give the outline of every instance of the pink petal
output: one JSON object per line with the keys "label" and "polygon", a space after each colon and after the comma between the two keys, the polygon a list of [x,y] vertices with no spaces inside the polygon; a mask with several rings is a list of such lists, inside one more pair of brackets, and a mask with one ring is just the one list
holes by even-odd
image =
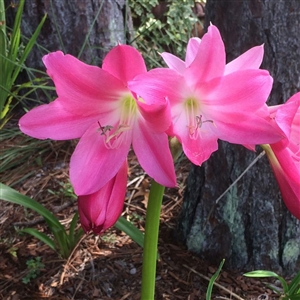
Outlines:
{"label": "pink petal", "polygon": [[[171,123],[171,115],[170,111],[169,102],[165,99],[161,98],[161,103],[151,103],[150,105],[139,101],[137,103],[139,107],[140,112],[144,118],[147,122],[147,126],[148,126],[155,132],[164,132],[170,127]],[[152,100],[155,100],[155,97],[153,97]]]}
{"label": "pink petal", "polygon": [[271,91],[273,79],[272,78],[267,71],[261,70],[244,70],[232,73],[223,77],[221,81],[218,78],[198,87],[199,97],[202,101],[203,104],[207,105],[207,112],[209,109],[209,116],[213,119],[217,118],[227,122],[231,121],[227,117],[228,113],[231,119],[232,113],[237,112],[237,113],[242,112],[250,114],[259,109],[264,105]]}
{"label": "pink petal", "polygon": [[192,86],[198,82],[199,83],[208,81],[216,77],[222,76],[224,72],[226,59],[225,55],[225,51],[224,44],[220,35],[219,31],[216,26],[210,25],[208,31],[203,37],[199,46],[198,52],[194,60],[187,69],[185,73],[186,79],[190,86]]}
{"label": "pink petal", "polygon": [[215,122],[215,127],[214,125],[210,125],[211,130],[214,131],[218,138],[227,141],[231,143],[247,145],[255,144],[255,145],[259,144],[274,143],[284,138],[284,136],[280,130],[275,130],[278,128],[273,126],[270,122],[253,114],[231,113],[232,120],[230,123],[221,121]]}
{"label": "pink petal", "polygon": [[294,142],[296,144],[300,145],[300,140],[299,142],[300,136],[300,107],[299,105],[298,110],[295,116],[291,127],[290,140]]}
{"label": "pink petal", "polygon": [[92,194],[88,195],[78,196],[78,207],[80,218],[81,223],[83,228],[84,228],[85,232],[89,232],[91,229],[96,234],[100,234],[108,228],[114,225],[117,220],[121,214],[123,208],[127,185],[127,162],[125,161],[116,175],[106,184],[98,191]]}
{"label": "pink petal", "polygon": [[175,71],[170,69],[164,68],[158,68],[152,70],[147,73],[139,75],[132,81],[128,83],[130,89],[136,93],[144,99],[146,103],[158,103],[166,100],[171,101],[177,101],[182,102],[183,92],[187,87],[183,76],[182,76]]}
{"label": "pink petal", "polygon": [[47,72],[54,82],[56,87],[56,91],[59,99],[66,110],[75,114],[85,116],[92,115],[96,113],[105,113],[110,111],[115,108],[116,102],[119,98],[120,94],[128,91],[125,85],[119,80],[107,72],[97,67],[85,64],[74,57],[70,55],[64,55],[62,52],[58,51],[49,54],[43,57],[43,62],[47,68]]}
{"label": "pink petal", "polygon": [[124,132],[121,138],[119,146],[114,149],[109,149],[105,143],[105,137],[99,130],[99,125],[96,123],[91,126],[85,133],[80,140],[71,158],[70,167],[70,178],[76,194],[79,195],[86,195],[94,193],[100,189],[110,180],[116,175],[127,156],[130,148],[132,131],[130,130]]}
{"label": "pink petal", "polygon": [[[290,151],[288,147],[284,148],[281,147],[281,142],[277,142],[279,143],[272,144],[270,145],[276,157],[276,158],[284,172],[289,179],[290,181],[297,182],[298,182],[300,186],[300,161],[297,162],[293,157],[293,153]],[[298,151],[300,151],[300,147],[298,143]]]}
{"label": "pink petal", "polygon": [[183,133],[180,137],[182,141],[183,150],[186,155],[190,161],[196,165],[202,165],[202,163],[209,159],[212,153],[216,151],[218,149],[218,145],[217,138],[214,134],[209,134],[200,131],[197,139],[193,139],[189,137],[188,131],[186,131],[184,135]]}
{"label": "pink petal", "polygon": [[175,173],[173,160],[170,151],[169,147],[168,138],[165,133],[155,133],[150,130],[140,119],[139,121],[139,126],[134,127],[133,140],[133,148],[138,160],[142,167],[150,177],[160,184],[169,187],[176,187],[176,177]]}
{"label": "pink petal", "polygon": [[226,65],[224,75],[238,71],[242,70],[253,69],[257,69],[259,68],[261,64],[263,59],[264,51],[263,45],[259,46],[257,46],[250,49]]}
{"label": "pink petal", "polygon": [[117,78],[122,81],[125,86],[127,85],[127,81],[132,80],[136,75],[147,72],[146,68],[145,63],[140,53],[134,48],[130,46],[126,45],[118,45],[109,52],[104,59],[102,68]]}
{"label": "pink petal", "polygon": [[186,68],[186,65],[184,61],[183,61],[179,58],[172,54],[165,52],[161,54],[162,57],[169,68],[174,70],[180,74],[183,74]]}
{"label": "pink petal", "polygon": [[299,118],[295,118],[297,111],[298,111],[300,103],[300,93],[296,93],[298,94],[293,95],[287,102],[281,105],[278,105],[274,107],[269,107],[270,111],[274,112],[272,114],[275,119],[276,122],[286,135],[288,139],[289,138],[291,133],[291,129],[292,123],[296,123],[296,119],[299,124]]}
{"label": "pink petal", "polygon": [[215,137],[211,137],[210,139],[192,140],[191,138],[191,140],[187,142],[182,144],[184,153],[193,164],[200,166],[202,165],[202,163],[209,159],[212,153],[218,150],[218,145],[217,138]]}
{"label": "pink petal", "polygon": [[73,139],[81,137],[90,125],[99,119],[99,115],[92,115],[88,116],[76,115],[65,110],[61,102],[57,100],[51,103],[39,106],[26,113],[19,121],[20,130],[24,133],[32,137],[40,139],[46,139],[48,138],[56,140],[62,140]]}
{"label": "pink petal", "polygon": [[249,144],[243,144],[244,147],[251,151],[255,152],[256,150],[256,145],[251,144],[253,145]]}
{"label": "pink petal", "polygon": [[196,56],[199,49],[200,44],[202,39],[194,37],[196,38],[190,38],[187,47],[185,62],[185,66],[187,67],[191,66],[190,65],[194,60]]}
{"label": "pink petal", "polygon": [[295,170],[295,165],[293,169],[286,170],[282,168],[284,161],[290,157],[289,153],[285,152],[286,156],[282,161],[283,156],[278,159],[276,150],[272,151],[272,149],[268,146],[263,146],[264,150],[265,150],[273,170],[276,179],[279,185],[280,190],[284,201],[288,209],[296,218],[300,220],[300,182],[299,166],[295,174],[298,174],[298,181],[291,180],[291,175]]}
{"label": "pink petal", "polygon": [[283,138],[283,134],[276,124],[271,124],[271,120],[265,103],[271,89],[272,83],[272,79],[268,72],[261,70],[244,70],[235,72],[223,77],[221,81],[217,79],[204,84],[200,85],[198,90],[200,99],[202,99],[202,105],[201,109],[206,120],[210,120],[214,121],[210,125],[211,130],[221,139],[225,140],[232,143],[245,144],[258,144],[263,141],[266,143],[273,143]]}
{"label": "pink petal", "polygon": [[288,209],[296,218],[300,220],[300,187],[299,183],[293,183],[289,182],[285,176],[285,174],[282,174],[280,170],[276,171],[273,168],[276,179],[278,182],[281,193],[285,204]]}

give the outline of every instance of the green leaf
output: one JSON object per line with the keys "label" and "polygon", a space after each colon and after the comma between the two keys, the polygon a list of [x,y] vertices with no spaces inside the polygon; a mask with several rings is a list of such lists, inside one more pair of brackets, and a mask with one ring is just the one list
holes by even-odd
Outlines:
{"label": "green leaf", "polygon": [[287,300],[300,300],[300,294],[291,295],[293,294],[290,295],[285,298],[282,298],[282,300],[286,299]]}
{"label": "green leaf", "polygon": [[8,112],[10,107],[10,105],[13,99],[13,97],[9,97],[7,102],[4,106],[2,110],[1,112],[0,110],[0,119],[4,119]]}
{"label": "green leaf", "polygon": [[144,243],[144,234],[130,222],[125,219],[124,217],[120,216],[118,220],[114,226],[120,230],[125,232],[128,236],[129,235],[132,240],[142,247],[143,247]]}
{"label": "green leaf", "polygon": [[[291,296],[291,295],[299,293],[300,285],[300,271],[299,271],[296,276],[295,276],[291,282],[288,287],[289,291],[289,295]],[[300,295],[299,296],[300,298]]]}
{"label": "green leaf", "polygon": [[7,201],[21,205],[25,207],[33,210],[43,217],[50,229],[54,236],[56,244],[57,244],[56,248],[61,255],[66,258],[70,252],[70,250],[68,246],[68,242],[66,230],[64,228],[55,216],[48,210],[40,204],[34,200],[17,192],[17,191],[1,183],[0,184],[0,193],[1,199]]}
{"label": "green leaf", "polygon": [[26,45],[24,51],[19,59],[18,66],[14,71],[12,78],[12,82],[14,83],[23,65],[29,54],[36,42],[38,36],[47,17],[47,15],[45,15],[42,19],[37,28]]}
{"label": "green leaf", "polygon": [[63,231],[61,228],[59,228],[56,227],[51,230],[54,236],[56,244],[57,244],[57,248],[60,254],[63,258],[67,258],[72,250],[69,246],[68,240],[68,236],[65,229],[63,227]]}
{"label": "green leaf", "polygon": [[80,227],[75,235],[74,244],[76,245],[85,233],[82,227]]}
{"label": "green leaf", "polygon": [[17,13],[15,18],[14,23],[13,29],[11,34],[9,51],[7,56],[9,60],[7,60],[6,72],[6,76],[10,77],[12,72],[13,72],[14,64],[16,62],[17,54],[19,50],[21,33],[20,34],[20,29],[23,10],[25,1],[24,0],[20,0],[18,7]]}
{"label": "green leaf", "polygon": [[69,234],[68,236],[69,248],[71,248],[72,251],[76,245],[84,234],[84,232],[82,228],[80,227],[76,233],[75,230],[78,220],[78,210],[74,215],[70,225]]}
{"label": "green leaf", "polygon": [[74,215],[70,224],[68,239],[69,239],[69,243],[70,245],[74,245],[75,247],[74,243],[75,239],[75,229],[77,224],[78,218],[78,210]]}
{"label": "green leaf", "polygon": [[259,278],[270,277],[276,277],[276,279],[279,275],[271,271],[259,270],[255,270],[257,271],[246,272],[248,273],[243,274],[244,276],[249,277]]}
{"label": "green leaf", "polygon": [[244,276],[249,277],[259,278],[274,277],[278,279],[281,283],[283,287],[284,293],[287,294],[289,289],[288,288],[287,282],[280,276],[277,274],[271,271],[261,270],[255,270],[257,271],[253,271],[243,274]]}
{"label": "green leaf", "polygon": [[211,278],[209,282],[208,288],[206,294],[206,300],[210,300],[211,299],[213,286],[219,275],[224,264],[225,260],[226,259],[223,259],[219,266],[218,270],[215,273]]}
{"label": "green leaf", "polygon": [[[4,0],[0,0],[0,51],[0,62],[1,70],[2,74],[6,74],[6,69],[5,64],[6,60],[7,44],[6,23],[5,11],[5,7]],[[6,99],[6,96],[3,96],[3,101],[1,101],[1,95],[7,94],[2,90],[2,87],[6,85],[6,76],[1,75],[0,78],[0,111],[1,113],[4,105],[4,100]]]}
{"label": "green leaf", "polygon": [[27,233],[35,237],[46,244],[52,249],[55,251],[57,251],[54,241],[45,234],[33,228],[25,228],[17,231]]}
{"label": "green leaf", "polygon": [[[29,40],[26,45],[24,51],[20,50],[21,42],[21,24],[22,16],[25,0],[20,0],[18,8],[10,38],[10,42],[11,43],[7,44],[7,35],[5,26],[0,25],[0,63],[1,69],[5,76],[0,76],[0,118],[5,121],[1,122],[5,124],[8,119],[4,119],[11,108],[10,103],[6,103],[8,96],[12,96],[11,90],[21,70],[21,69],[25,67],[24,63],[36,42],[37,38],[44,23],[46,19],[47,15],[45,15],[39,24],[34,33]],[[4,4],[3,0],[0,0],[0,22],[5,22],[5,13]]]}
{"label": "green leaf", "polygon": [[64,227],[61,224],[53,214],[48,210],[36,201],[28,197],[21,194],[15,190],[1,183],[0,184],[0,195],[1,199],[6,201],[24,206],[24,207],[32,209],[44,218],[53,233],[55,228],[57,232],[57,230],[65,231]]}

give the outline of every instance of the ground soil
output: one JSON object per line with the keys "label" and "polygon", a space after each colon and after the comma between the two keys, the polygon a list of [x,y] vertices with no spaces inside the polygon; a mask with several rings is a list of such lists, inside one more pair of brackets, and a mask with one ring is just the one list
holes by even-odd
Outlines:
{"label": "ground soil", "polygon": [[[125,234],[113,227],[100,237],[89,233],[80,241],[68,259],[62,259],[57,253],[41,242],[27,234],[21,234],[17,229],[31,227],[50,235],[47,225],[37,214],[20,206],[0,200],[0,299],[6,300],[33,299],[99,299],[136,300],[140,299],[140,293],[142,262],[142,249]],[[208,283],[218,266],[208,265],[205,260],[195,256],[176,240],[176,220],[182,205],[186,178],[190,167],[190,162],[183,158],[177,166],[178,188],[166,190],[162,208],[159,244],[159,259],[157,267],[156,299],[182,299],[186,300],[205,299]],[[68,174],[69,158],[75,146],[75,142],[50,142],[48,151],[42,152],[34,149],[30,158],[23,162],[16,156],[16,164],[10,169],[0,173],[1,181],[38,201],[55,214],[67,229],[77,208],[76,200],[72,195]],[[245,278],[242,273],[226,269],[226,263],[213,289],[213,299],[279,299],[261,280]],[[129,157],[129,166],[128,191],[125,203],[123,216],[132,221],[143,232],[150,181],[138,164],[132,152]],[[0,149],[2,153],[10,149],[22,148],[28,142],[22,135],[1,141]],[[40,257],[43,266],[35,278],[30,278],[28,262],[36,259]],[[25,283],[27,277],[29,282]]]}

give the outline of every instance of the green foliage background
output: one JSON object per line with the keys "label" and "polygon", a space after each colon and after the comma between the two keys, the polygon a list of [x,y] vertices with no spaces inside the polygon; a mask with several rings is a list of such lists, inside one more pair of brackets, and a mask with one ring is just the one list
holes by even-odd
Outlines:
{"label": "green foliage background", "polygon": [[197,23],[202,24],[195,15],[192,9],[195,4],[195,0],[169,1],[167,5],[168,9],[162,18],[156,19],[152,12],[154,7],[159,4],[159,0],[129,0],[129,6],[133,20],[138,20],[140,24],[138,28],[135,28],[135,37],[133,41],[134,45],[141,51],[146,61],[148,68],[157,67],[162,65],[162,60],[158,54],[162,52],[169,52],[181,58],[184,58],[186,46],[193,30],[197,28]]}

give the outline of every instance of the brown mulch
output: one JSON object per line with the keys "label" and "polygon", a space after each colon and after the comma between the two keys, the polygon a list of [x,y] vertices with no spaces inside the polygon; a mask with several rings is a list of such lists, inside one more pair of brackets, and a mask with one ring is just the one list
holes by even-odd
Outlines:
{"label": "brown mulch", "polygon": [[[38,215],[31,211],[4,201],[0,201],[0,299],[11,300],[28,299],[32,300],[39,299],[99,299],[136,300],[140,299],[142,259],[142,249],[126,235],[115,228],[111,228],[103,236],[86,235],[77,246],[68,260],[64,260],[43,243],[28,235],[18,233],[17,228],[33,227],[45,233],[50,233],[46,225]],[[178,188],[166,190],[162,208],[159,246],[159,260],[157,266],[156,299],[182,299],[186,300],[205,299],[208,283],[218,266],[211,266],[188,251],[185,246],[176,241],[176,220],[181,208],[186,178],[191,164],[184,157],[177,166]],[[76,199],[71,197],[68,175],[68,161],[75,142],[53,142],[51,151],[42,155],[42,165],[35,163],[35,159],[22,164],[0,174],[2,182],[9,185],[15,183],[14,188],[40,202],[57,216],[64,226],[68,226],[76,210]],[[241,273],[226,269],[226,262],[213,290],[213,299],[278,299],[262,281],[243,277]],[[123,215],[134,223],[139,229],[143,230],[150,182],[131,152],[129,162],[128,190]],[[39,256],[44,265],[39,275],[28,283],[22,282],[29,272],[26,262]],[[12,140],[2,142],[0,151],[23,143],[19,136],[18,141]],[[32,174],[24,179],[25,174]]]}

